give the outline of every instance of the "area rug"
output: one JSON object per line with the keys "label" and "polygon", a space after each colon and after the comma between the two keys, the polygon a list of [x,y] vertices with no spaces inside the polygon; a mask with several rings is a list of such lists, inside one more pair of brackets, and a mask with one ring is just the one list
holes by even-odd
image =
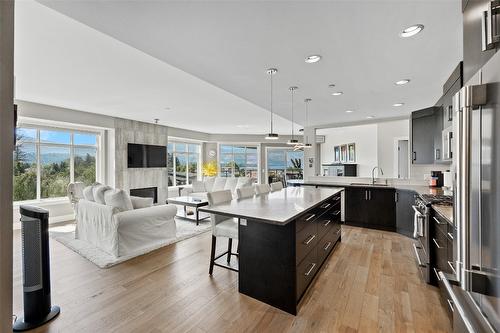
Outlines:
{"label": "area rug", "polygon": [[87,259],[96,265],[101,268],[108,268],[133,258],[150,252],[165,246],[190,238],[210,230],[211,226],[210,220],[202,220],[197,227],[195,222],[176,218],[177,234],[175,238],[169,239],[164,242],[148,248],[134,255],[124,256],[117,258],[84,241],[75,239],[75,224],[70,224],[62,226],[51,227],[49,230],[50,237],[54,239]]}

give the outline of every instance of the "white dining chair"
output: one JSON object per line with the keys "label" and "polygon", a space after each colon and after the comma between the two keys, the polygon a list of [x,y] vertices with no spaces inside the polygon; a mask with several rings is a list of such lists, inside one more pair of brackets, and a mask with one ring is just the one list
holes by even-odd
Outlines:
{"label": "white dining chair", "polygon": [[283,189],[284,187],[282,182],[275,182],[270,184],[271,191],[277,191]]}
{"label": "white dining chair", "polygon": [[257,194],[257,195],[269,193],[271,190],[270,186],[267,184],[256,184],[254,185],[255,189],[255,194]]}
{"label": "white dining chair", "polygon": [[[237,219],[215,214],[210,214],[210,216],[212,227],[212,236],[211,253],[209,270],[209,274],[212,275],[214,266],[217,266],[235,271],[237,272],[238,270],[229,266],[219,265],[215,261],[225,255],[227,255],[227,263],[230,264],[231,256],[238,254],[232,253],[232,239],[238,239],[238,223]],[[224,190],[207,193],[207,198],[210,205],[215,205],[232,201],[232,195],[231,190]],[[223,237],[228,238],[228,250],[225,252],[216,256],[215,253],[217,237]]]}
{"label": "white dining chair", "polygon": [[237,198],[240,199],[253,197],[255,193],[255,191],[253,187],[251,186],[247,186],[243,187],[236,189]]}

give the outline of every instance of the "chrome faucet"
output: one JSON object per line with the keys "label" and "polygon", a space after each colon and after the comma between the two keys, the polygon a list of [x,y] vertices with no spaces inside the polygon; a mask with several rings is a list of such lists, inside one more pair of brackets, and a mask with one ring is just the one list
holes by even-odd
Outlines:
{"label": "chrome faucet", "polygon": [[382,176],[383,175],[384,175],[382,168],[381,168],[377,166],[375,166],[372,170],[372,185],[376,184],[375,183],[375,178],[374,173],[376,169],[379,169]]}

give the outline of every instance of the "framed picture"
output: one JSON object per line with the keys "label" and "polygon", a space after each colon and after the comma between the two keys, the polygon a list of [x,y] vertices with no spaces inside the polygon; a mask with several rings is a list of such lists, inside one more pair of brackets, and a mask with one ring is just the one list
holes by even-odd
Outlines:
{"label": "framed picture", "polygon": [[340,146],[341,157],[340,161],[343,162],[347,162],[348,160],[348,151],[346,143],[345,145]]}
{"label": "framed picture", "polygon": [[355,143],[351,143],[349,144],[348,145],[348,157],[347,161],[352,163],[356,161]]}
{"label": "framed picture", "polygon": [[341,161],[340,146],[335,146],[334,149],[334,162],[339,162]]}

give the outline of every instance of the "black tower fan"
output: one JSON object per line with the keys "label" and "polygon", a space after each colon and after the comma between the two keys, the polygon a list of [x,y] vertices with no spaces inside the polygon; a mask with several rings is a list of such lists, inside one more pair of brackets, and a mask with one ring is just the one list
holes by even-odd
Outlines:
{"label": "black tower fan", "polygon": [[25,331],[40,326],[56,317],[60,311],[59,306],[51,306],[50,282],[49,246],[48,223],[48,211],[37,207],[22,205],[20,209],[22,229],[23,285],[24,318],[20,318],[15,322],[13,327],[14,331]]}

